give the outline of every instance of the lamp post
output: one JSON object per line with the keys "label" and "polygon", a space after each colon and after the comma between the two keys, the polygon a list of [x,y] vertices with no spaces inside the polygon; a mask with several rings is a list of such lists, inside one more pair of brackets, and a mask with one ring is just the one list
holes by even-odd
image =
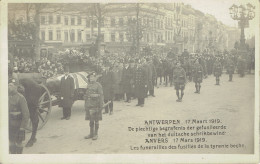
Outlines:
{"label": "lamp post", "polygon": [[234,4],[229,8],[230,14],[232,19],[234,20],[238,20],[238,24],[241,29],[240,44],[240,50],[245,49],[245,38],[244,29],[249,27],[249,20],[252,20],[255,16],[255,11],[254,13],[255,6],[251,5],[253,4],[248,3],[246,6],[242,5],[238,6]]}

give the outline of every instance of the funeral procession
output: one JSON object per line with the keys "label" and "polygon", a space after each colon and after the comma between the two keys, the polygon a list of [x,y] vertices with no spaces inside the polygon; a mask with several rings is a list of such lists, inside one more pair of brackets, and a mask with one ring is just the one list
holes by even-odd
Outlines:
{"label": "funeral procession", "polygon": [[[249,3],[241,4],[234,0],[220,6],[214,0],[210,3],[205,2],[204,6],[191,1],[166,3],[8,3],[8,72],[8,110],[8,122],[9,154],[93,154],[174,153],[253,153],[254,147],[255,73],[255,36],[253,23],[255,15],[255,5]],[[191,130],[183,128],[187,125],[194,125],[198,132],[204,129],[217,125],[222,128],[223,132],[218,132],[218,136],[203,136],[201,140],[194,138],[186,139],[184,135],[180,141],[176,141],[178,133],[190,133]],[[196,150],[192,148],[196,141],[215,144],[227,142],[243,145],[235,149],[202,149]],[[148,147],[153,145],[150,134],[157,131],[156,147]],[[190,145],[177,145],[183,142]],[[163,145],[167,145],[167,150],[163,149]],[[169,150],[170,145],[176,148]],[[161,132],[157,124],[161,124]]]}

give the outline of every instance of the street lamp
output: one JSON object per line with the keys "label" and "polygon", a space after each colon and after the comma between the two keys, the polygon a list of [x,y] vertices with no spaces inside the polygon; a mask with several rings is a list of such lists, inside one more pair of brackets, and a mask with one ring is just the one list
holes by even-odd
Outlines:
{"label": "street lamp", "polygon": [[246,6],[242,5],[238,6],[234,4],[229,8],[231,18],[234,20],[238,20],[238,24],[241,29],[240,44],[240,48],[243,49],[245,48],[245,38],[244,29],[249,27],[249,20],[252,20],[255,16],[255,11],[254,13],[255,6],[251,5],[253,4],[248,3]]}

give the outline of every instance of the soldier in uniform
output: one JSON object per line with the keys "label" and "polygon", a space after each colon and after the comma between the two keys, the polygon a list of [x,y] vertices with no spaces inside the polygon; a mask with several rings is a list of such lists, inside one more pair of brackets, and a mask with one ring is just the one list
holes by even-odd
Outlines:
{"label": "soldier in uniform", "polygon": [[194,66],[193,67],[193,81],[195,82],[195,86],[196,90],[194,93],[200,93],[201,85],[203,78],[203,67],[199,63],[198,58],[195,62]]}
{"label": "soldier in uniform", "polygon": [[15,81],[10,81],[8,86],[9,96],[9,152],[12,154],[22,154],[23,150],[23,146],[21,142],[25,140],[25,129],[24,129],[27,125],[29,118],[29,111],[25,97],[17,91],[17,87],[14,82]]}
{"label": "soldier in uniform", "polygon": [[85,112],[86,110],[85,120],[89,120],[91,122],[89,123],[90,129],[90,133],[89,135],[84,138],[87,139],[93,138],[91,139],[93,140],[97,140],[98,137],[99,121],[102,120],[102,111],[104,100],[102,87],[100,83],[96,82],[95,76],[96,76],[94,72],[93,72],[88,75],[89,83],[86,89],[85,96],[84,94],[85,102]]}
{"label": "soldier in uniform", "polygon": [[[185,71],[181,66],[181,64],[179,60],[176,64],[177,64],[174,70],[173,75],[174,85],[176,90],[176,94],[178,98],[176,101],[179,102],[181,102],[184,95],[184,92],[186,80],[186,75]],[[179,95],[179,90],[181,90],[181,95]]]}
{"label": "soldier in uniform", "polygon": [[220,60],[218,57],[214,63],[213,68],[214,77],[215,75],[216,79],[216,84],[214,85],[220,85],[220,77],[222,74],[222,66],[220,62]]}
{"label": "soldier in uniform", "polygon": [[136,106],[140,106],[143,107],[144,105],[145,99],[147,96],[148,79],[147,72],[143,63],[142,65],[140,60],[137,63],[137,67],[134,74],[134,83],[133,87],[135,95],[135,96],[138,100],[138,102]]}
{"label": "soldier in uniform", "polygon": [[60,119],[64,120],[63,119],[69,120],[71,116],[71,109],[74,102],[74,80],[69,74],[69,67],[67,66],[65,66],[65,74],[61,79],[60,87],[61,105],[63,108],[63,117]]}
{"label": "soldier in uniform", "polygon": [[227,72],[229,75],[229,79],[230,83],[232,80],[235,68],[235,64],[234,63],[231,59],[230,57],[227,62]]}

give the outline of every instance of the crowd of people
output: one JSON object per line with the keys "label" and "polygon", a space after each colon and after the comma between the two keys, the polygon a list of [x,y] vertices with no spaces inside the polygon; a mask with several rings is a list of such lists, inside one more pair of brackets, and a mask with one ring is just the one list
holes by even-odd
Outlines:
{"label": "crowd of people", "polygon": [[[156,95],[154,88],[165,86],[174,86],[177,98],[176,102],[182,102],[184,95],[185,85],[192,80],[195,84],[195,93],[200,94],[203,80],[213,73],[216,79],[216,85],[220,85],[220,79],[224,69],[229,76],[229,81],[232,81],[233,75],[236,71],[243,77],[247,71],[249,74],[254,64],[252,60],[245,55],[236,55],[226,52],[225,53],[219,52],[214,54],[206,53],[189,53],[186,49],[182,54],[178,55],[171,52],[164,54],[139,55],[131,56],[125,54],[113,53],[97,56],[81,55],[76,55],[79,59],[76,61],[84,61],[90,71],[88,77],[88,85],[84,97],[85,101],[86,119],[90,121],[90,134],[84,138],[96,140],[98,137],[99,121],[102,120],[102,114],[108,114],[113,115],[114,101],[125,101],[127,104],[136,99],[137,103],[136,106],[144,107],[145,103],[145,99],[149,96],[155,97]],[[60,89],[61,107],[63,107],[63,116],[61,119],[69,120],[71,116],[71,108],[73,104],[75,91],[73,78],[68,74],[71,70],[68,64],[58,60],[52,61],[46,58],[42,58],[37,63],[31,59],[14,57],[12,61],[9,61],[9,66],[10,72],[29,73],[37,72],[42,73],[44,77],[49,78],[58,75],[64,75],[61,80]],[[18,147],[11,150],[17,153],[21,153],[22,151],[20,144],[23,137],[19,139]],[[18,94],[13,86],[12,94],[23,99],[22,95]],[[17,113],[15,109],[10,109],[11,112]],[[17,137],[18,133],[9,135]],[[12,80],[9,86],[12,90]],[[21,108],[28,108],[21,104]],[[106,109],[101,114],[102,108]],[[99,75],[97,79],[96,75]]]}

